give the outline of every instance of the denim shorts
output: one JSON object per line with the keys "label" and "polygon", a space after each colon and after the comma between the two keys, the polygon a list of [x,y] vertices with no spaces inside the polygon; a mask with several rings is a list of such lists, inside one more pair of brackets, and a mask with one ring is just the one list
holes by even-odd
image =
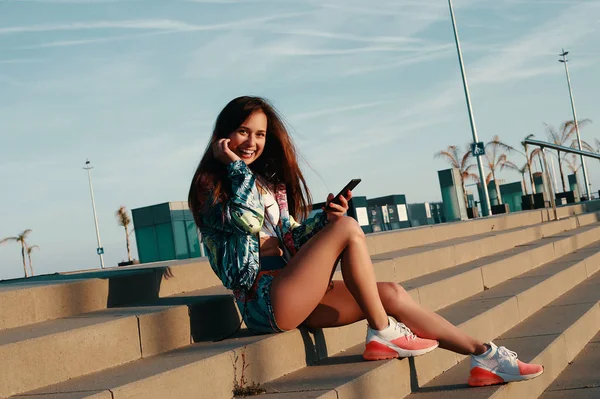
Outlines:
{"label": "denim shorts", "polygon": [[260,258],[260,268],[256,279],[250,290],[246,292],[240,291],[235,294],[237,304],[243,319],[248,329],[256,333],[264,333],[283,332],[276,323],[271,303],[270,292],[273,277],[279,273],[286,266],[286,261],[280,257],[273,256]]}

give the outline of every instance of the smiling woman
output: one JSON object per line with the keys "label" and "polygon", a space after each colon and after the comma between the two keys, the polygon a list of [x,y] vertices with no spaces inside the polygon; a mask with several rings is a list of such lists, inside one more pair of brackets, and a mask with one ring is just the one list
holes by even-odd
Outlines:
{"label": "smiling woman", "polygon": [[267,117],[262,110],[257,110],[250,115],[240,126],[240,127],[230,134],[228,139],[221,140],[215,145],[228,145],[229,149],[237,155],[248,165],[261,156],[265,144],[267,125]]}
{"label": "smiling woman", "polygon": [[[304,218],[311,205],[311,198],[298,164],[295,150],[284,124],[271,105],[265,99],[254,97],[240,97],[230,101],[218,116],[210,143],[193,177],[189,193],[189,204],[197,225],[200,229],[211,266],[226,288],[232,289],[243,320],[251,331],[258,333],[282,332],[303,325],[314,328],[337,327],[365,319],[368,323],[364,359],[375,360],[422,355],[440,346],[462,354],[472,354],[470,385],[487,385],[533,378],[543,373],[543,366],[521,363],[514,353],[492,343],[486,344],[469,336],[440,316],[422,307],[398,284],[390,282],[377,282],[363,231],[354,219],[345,216],[352,193],[347,190],[336,198],[330,193],[323,211],[310,218]],[[340,259],[343,281],[330,281]],[[294,218],[305,219],[299,224]]]}

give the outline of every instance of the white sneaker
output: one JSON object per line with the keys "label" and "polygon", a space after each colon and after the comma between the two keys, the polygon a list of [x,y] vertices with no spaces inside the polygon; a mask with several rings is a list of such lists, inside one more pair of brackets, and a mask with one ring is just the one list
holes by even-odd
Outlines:
{"label": "white sneaker", "polygon": [[490,342],[490,349],[481,355],[471,355],[471,369],[468,384],[472,386],[482,386],[498,384],[506,382],[528,380],[537,377],[543,373],[543,366],[534,364],[524,363],[517,359],[517,353],[509,350],[503,346],[497,347],[494,343]]}
{"label": "white sneaker", "polygon": [[387,328],[379,331],[375,330],[368,325],[366,341],[366,347],[362,357],[366,360],[379,360],[396,358],[401,357],[409,357],[418,356],[429,352],[438,347],[438,342],[434,340],[419,338],[404,324],[389,318],[389,324]]}

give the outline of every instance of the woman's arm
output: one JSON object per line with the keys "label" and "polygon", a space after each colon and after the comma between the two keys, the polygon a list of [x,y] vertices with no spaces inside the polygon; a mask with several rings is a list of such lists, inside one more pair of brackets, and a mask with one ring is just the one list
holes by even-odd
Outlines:
{"label": "woman's arm", "polygon": [[256,234],[261,230],[264,220],[264,208],[260,194],[255,183],[255,177],[245,163],[239,159],[227,165],[227,175],[231,183],[232,195],[230,199],[224,205],[224,210],[225,221],[239,232],[249,234]]}

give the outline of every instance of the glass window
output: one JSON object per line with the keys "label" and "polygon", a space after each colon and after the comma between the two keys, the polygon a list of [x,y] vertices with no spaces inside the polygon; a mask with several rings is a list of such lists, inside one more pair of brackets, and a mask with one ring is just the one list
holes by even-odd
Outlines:
{"label": "glass window", "polygon": [[190,254],[189,252],[190,258],[199,257],[201,256],[200,246],[198,233],[196,225],[193,221],[187,221],[186,224],[187,232],[187,236]]}
{"label": "glass window", "polygon": [[156,243],[155,231],[153,226],[148,227],[144,227],[135,229],[137,247],[138,251],[138,255],[141,263],[145,263],[158,261],[159,259],[158,249]]}
{"label": "glass window", "polygon": [[156,236],[156,240],[158,248],[159,260],[171,260],[176,258],[175,253],[173,231],[171,223],[163,223],[155,226]]}
{"label": "glass window", "polygon": [[175,254],[177,259],[185,259],[189,258],[186,230],[185,221],[175,220],[173,222],[173,227],[175,247]]}

